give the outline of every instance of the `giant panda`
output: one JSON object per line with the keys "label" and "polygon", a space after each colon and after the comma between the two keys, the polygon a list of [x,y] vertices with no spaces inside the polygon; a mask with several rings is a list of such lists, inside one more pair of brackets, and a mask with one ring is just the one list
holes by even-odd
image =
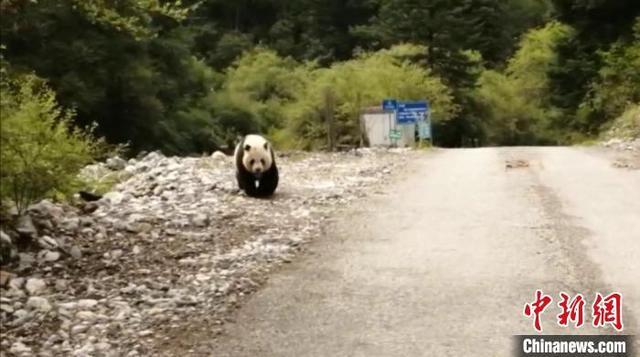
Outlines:
{"label": "giant panda", "polygon": [[252,134],[244,137],[236,146],[234,155],[236,170],[236,177],[239,188],[245,192],[248,196],[255,197],[266,197],[270,196],[275,192],[279,180],[279,176],[274,154],[271,144],[263,137],[259,135]]}

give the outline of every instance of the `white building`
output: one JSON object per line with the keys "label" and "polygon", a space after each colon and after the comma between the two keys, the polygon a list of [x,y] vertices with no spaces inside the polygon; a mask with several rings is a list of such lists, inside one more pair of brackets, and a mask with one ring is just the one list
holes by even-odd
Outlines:
{"label": "white building", "polygon": [[393,113],[384,112],[381,107],[369,107],[362,110],[362,119],[365,132],[370,146],[375,147],[405,147],[414,145],[415,141],[415,124],[397,125],[395,122]]}

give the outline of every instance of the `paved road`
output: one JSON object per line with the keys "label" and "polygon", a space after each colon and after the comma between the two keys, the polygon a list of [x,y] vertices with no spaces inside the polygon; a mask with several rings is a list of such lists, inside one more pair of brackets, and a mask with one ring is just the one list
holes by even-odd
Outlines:
{"label": "paved road", "polygon": [[[556,326],[558,291],[584,294],[590,306],[594,292],[623,292],[625,333],[637,333],[640,313],[640,171],[614,168],[606,157],[581,148],[523,148],[448,149],[426,154],[423,159],[409,164],[409,174],[384,196],[373,199],[349,217],[344,217],[328,235],[311,247],[311,252],[271,278],[267,286],[240,309],[235,323],[228,325],[227,334],[214,341],[213,356],[508,356],[512,335],[533,333],[532,322],[522,315],[524,303],[532,301],[535,289],[540,289],[554,297],[554,303],[543,316],[544,333],[577,333]],[[505,168],[505,160],[526,160],[530,166],[510,169]],[[578,333],[602,333],[606,331],[583,327]]]}

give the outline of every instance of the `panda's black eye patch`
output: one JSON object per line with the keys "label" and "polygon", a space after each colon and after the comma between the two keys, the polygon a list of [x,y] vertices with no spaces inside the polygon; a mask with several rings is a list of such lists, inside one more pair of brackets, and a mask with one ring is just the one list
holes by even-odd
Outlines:
{"label": "panda's black eye patch", "polygon": [[264,143],[264,148],[265,150],[268,149],[268,143]]}
{"label": "panda's black eye patch", "polygon": [[244,147],[244,148],[245,151],[249,151],[251,148],[252,147],[248,144],[247,143]]}
{"label": "panda's black eye patch", "polygon": [[250,161],[250,165],[253,165],[255,163],[255,159],[251,159]]}
{"label": "panda's black eye patch", "polygon": [[261,164],[264,166],[265,164],[265,160],[264,159],[260,159]]}

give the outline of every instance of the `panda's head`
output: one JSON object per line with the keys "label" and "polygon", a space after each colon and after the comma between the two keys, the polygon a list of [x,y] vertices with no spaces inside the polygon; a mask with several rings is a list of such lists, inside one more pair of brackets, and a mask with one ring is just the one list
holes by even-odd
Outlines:
{"label": "panda's head", "polygon": [[268,141],[259,135],[247,135],[242,143],[243,147],[243,152],[242,163],[245,169],[257,177],[259,177],[270,168],[273,162],[270,145]]}

